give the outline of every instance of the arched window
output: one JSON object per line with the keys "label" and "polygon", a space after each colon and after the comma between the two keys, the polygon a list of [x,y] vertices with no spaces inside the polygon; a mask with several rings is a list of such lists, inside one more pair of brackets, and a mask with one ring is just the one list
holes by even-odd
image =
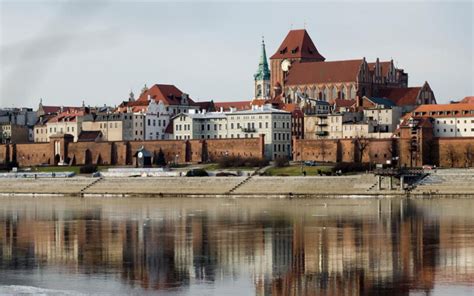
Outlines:
{"label": "arched window", "polygon": [[348,92],[349,99],[355,99],[356,97],[356,90],[354,85],[351,85],[349,88],[349,94]]}
{"label": "arched window", "polygon": [[336,86],[333,86],[332,91],[331,99],[332,97],[332,99],[336,99],[337,97],[337,90]]}
{"label": "arched window", "polygon": [[345,86],[344,85],[341,91],[341,99],[346,99],[347,97],[347,87]]}
{"label": "arched window", "polygon": [[329,95],[329,91],[327,87],[324,89],[323,96],[323,100],[326,101],[328,100]]}
{"label": "arched window", "polygon": [[262,95],[262,85],[260,84],[258,84],[256,90],[256,97],[261,97]]}

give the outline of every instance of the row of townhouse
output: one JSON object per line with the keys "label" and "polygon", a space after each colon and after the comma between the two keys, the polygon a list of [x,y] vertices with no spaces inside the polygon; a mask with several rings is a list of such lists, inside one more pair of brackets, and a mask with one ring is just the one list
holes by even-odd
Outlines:
{"label": "row of townhouse", "polygon": [[304,137],[307,139],[316,139],[320,138],[335,139],[362,138],[391,138],[396,129],[402,115],[402,108],[395,105],[392,101],[382,98],[370,98],[364,97],[361,108],[334,108],[325,112],[305,116],[305,130]]}
{"label": "row of townhouse", "polygon": [[291,151],[292,119],[290,112],[274,108],[270,105],[264,105],[262,106],[255,106],[247,110],[237,110],[233,108],[225,112],[221,111],[217,112],[191,112],[179,114],[173,118],[173,123],[174,139],[205,139],[254,138],[264,134],[265,150],[265,156],[269,159],[274,159],[278,157],[291,157]]}

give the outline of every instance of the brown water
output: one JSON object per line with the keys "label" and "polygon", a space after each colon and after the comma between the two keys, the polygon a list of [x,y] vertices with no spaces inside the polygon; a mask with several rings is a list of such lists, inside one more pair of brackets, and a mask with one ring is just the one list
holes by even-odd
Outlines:
{"label": "brown water", "polygon": [[57,198],[4,198],[0,199],[0,294],[37,293],[49,295],[102,293],[120,295],[125,294],[215,295],[474,295],[474,201],[464,199],[416,200],[412,201],[352,199],[332,200],[281,200],[175,199]]}

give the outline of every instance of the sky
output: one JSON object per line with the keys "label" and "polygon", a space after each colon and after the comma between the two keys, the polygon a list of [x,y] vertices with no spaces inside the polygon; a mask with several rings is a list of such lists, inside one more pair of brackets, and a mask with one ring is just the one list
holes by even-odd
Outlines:
{"label": "sky", "polygon": [[474,1],[389,1],[367,2],[354,1],[308,2],[208,2],[192,1],[178,2],[138,1],[6,1],[0,0],[0,107],[26,106],[36,108],[41,97],[45,105],[81,105],[83,101],[90,106],[117,105],[127,99],[131,89],[137,96],[145,84],[150,86],[156,83],[173,84],[197,101],[213,100],[217,101],[250,100],[253,93],[253,75],[257,70],[262,35],[265,39],[268,57],[274,53],[290,29],[306,28],[319,51],[327,61],[364,58],[369,61],[394,59],[397,67],[402,68],[409,74],[409,86],[419,86],[428,80],[439,103],[445,103],[474,94]]}

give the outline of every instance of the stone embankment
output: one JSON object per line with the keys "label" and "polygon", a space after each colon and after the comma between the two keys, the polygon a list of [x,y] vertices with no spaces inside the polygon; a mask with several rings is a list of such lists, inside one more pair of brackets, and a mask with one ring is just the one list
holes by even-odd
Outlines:
{"label": "stone embankment", "polygon": [[119,178],[114,177],[94,178],[81,177],[56,179],[48,178],[28,179],[30,178],[0,179],[0,195],[36,195],[105,196],[138,196],[161,197],[208,197],[212,196],[223,197],[278,197],[282,198],[303,197],[334,197],[345,196],[366,197],[401,196],[424,197],[458,195],[474,196],[474,170],[437,170],[411,186],[409,191],[401,191],[397,179],[390,183],[387,177],[382,178],[379,186],[377,176],[370,174],[364,174],[349,176],[325,177],[321,176],[293,177],[266,177],[262,176],[240,177],[154,177]]}
{"label": "stone embankment", "polygon": [[462,195],[469,196],[474,196],[474,169],[444,169],[442,170],[431,171],[428,176],[416,183],[413,190],[411,190],[411,195],[418,196],[433,196],[442,195],[447,196],[454,195],[458,196]]}

